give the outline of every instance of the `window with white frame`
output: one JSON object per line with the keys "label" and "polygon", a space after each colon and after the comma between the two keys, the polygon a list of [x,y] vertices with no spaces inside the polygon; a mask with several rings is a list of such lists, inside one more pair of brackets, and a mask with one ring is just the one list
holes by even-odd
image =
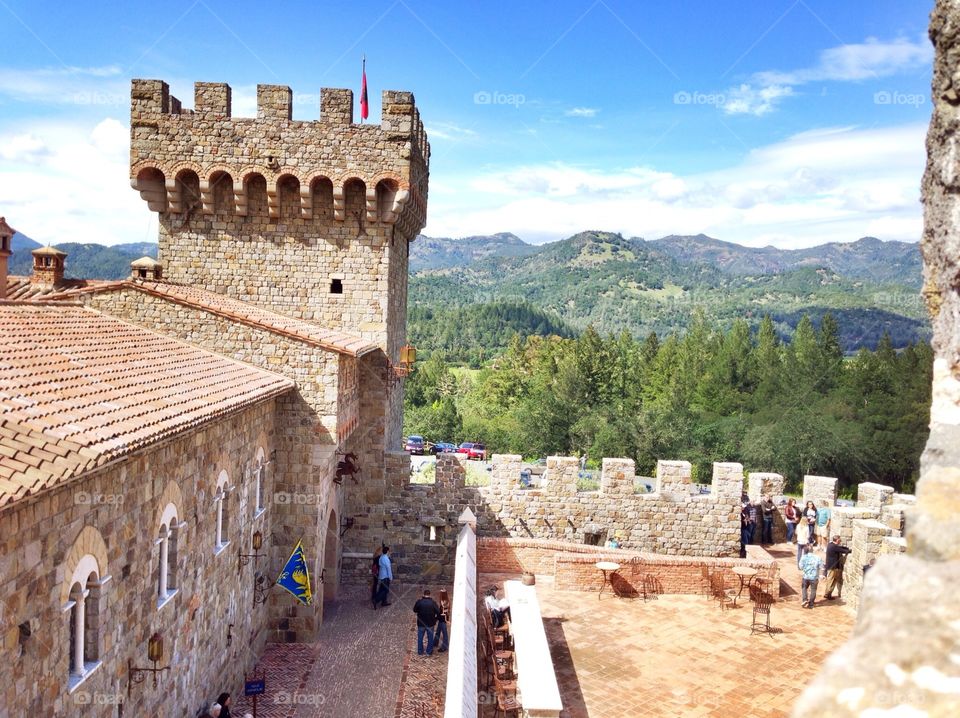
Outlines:
{"label": "window with white frame", "polygon": [[229,544],[230,512],[230,504],[229,499],[231,490],[227,473],[224,469],[220,474],[217,481],[217,491],[215,497],[216,521],[215,544],[215,553],[219,553]]}
{"label": "window with white frame", "polygon": [[254,471],[255,481],[254,508],[254,517],[259,516],[265,509],[264,495],[265,496],[266,471],[265,454],[261,446],[257,451]]}
{"label": "window with white frame", "polygon": [[97,668],[101,665],[100,652],[101,606],[103,589],[110,577],[99,577],[99,568],[95,558],[89,553],[81,558],[69,579],[71,588],[63,610],[68,622],[67,633],[69,637],[69,677],[68,688],[71,692],[78,686]]}
{"label": "window with white frame", "polygon": [[178,541],[182,525],[178,521],[177,507],[172,503],[168,503],[164,509],[156,543],[158,547],[158,596],[157,601],[158,609],[164,605],[177,593],[178,587],[177,558],[178,548]]}

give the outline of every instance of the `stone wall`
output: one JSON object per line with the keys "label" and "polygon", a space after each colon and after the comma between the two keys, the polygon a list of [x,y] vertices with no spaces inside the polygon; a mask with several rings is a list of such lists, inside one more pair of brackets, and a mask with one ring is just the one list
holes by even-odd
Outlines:
{"label": "stone wall", "polygon": [[[254,470],[258,448],[269,458],[278,442],[277,406],[273,399],[205,425],[0,511],[0,626],[6,663],[0,691],[0,713],[12,716],[117,716],[120,701],[138,715],[193,716],[222,691],[241,692],[243,671],[253,666],[266,641],[280,637],[270,629],[267,608],[251,603],[255,568],[276,576],[289,548],[272,542],[274,464],[267,463],[264,512],[256,512]],[[69,695],[71,610],[64,610],[75,565],[86,554],[92,555],[97,569],[99,600],[87,599],[87,620],[100,622],[96,648],[101,664]],[[177,593],[158,608],[159,529],[166,504],[174,504],[179,526],[170,581]],[[147,667],[147,640],[156,631],[164,638],[163,666],[171,665],[155,690],[151,679],[128,688],[127,661]],[[218,553],[215,548],[217,478],[225,470],[231,487],[223,535],[230,543]],[[264,533],[263,558],[238,570],[237,549],[251,554],[251,535],[256,529]]]}
{"label": "stone wall", "polygon": [[807,501],[813,501],[818,508],[824,506],[833,507],[837,497],[837,478],[821,476],[805,475],[803,483],[803,492],[801,508],[805,505]]}
{"label": "stone wall", "polygon": [[[958,171],[956,127],[960,124],[960,5],[953,0],[937,0],[930,20],[930,36],[935,49],[931,95],[934,107],[926,144],[928,156],[923,182],[924,230],[921,246],[924,259],[924,293],[933,328],[934,362],[930,435],[922,457],[915,506],[906,514],[906,555],[881,555],[863,582],[857,624],[849,641],[829,658],[823,670],[796,703],[794,716],[826,716],[903,715],[960,716],[960,666],[956,660],[957,618],[960,614],[960,446],[960,296],[957,279],[960,269],[960,178]],[[887,552],[895,543],[884,535],[892,529],[880,522],[860,529],[869,543],[879,544],[878,551]]]}
{"label": "stone wall", "polygon": [[779,565],[771,557],[747,559],[658,555],[622,549],[605,549],[601,547],[572,544],[566,542],[535,539],[481,537],[478,542],[478,570],[482,573],[520,573],[526,571],[539,575],[553,577],[556,590],[600,591],[603,575],[594,565],[599,561],[611,561],[621,565],[614,583],[621,593],[641,593],[690,594],[702,594],[705,588],[702,573],[703,567],[723,574],[727,585],[738,587],[739,580],[732,570],[736,566],[748,566],[757,569],[767,588],[776,598],[780,595]]}
{"label": "stone wall", "polygon": [[[344,489],[333,482],[338,452],[347,443],[368,446],[369,428],[377,426],[375,419],[367,422],[360,386],[369,370],[364,368],[365,362],[377,360],[377,355],[368,355],[360,359],[339,355],[269,331],[232,321],[201,309],[187,306],[131,288],[123,288],[108,292],[94,292],[81,297],[92,308],[232,358],[288,376],[296,382],[298,388],[280,398],[278,408],[281,418],[277,438],[275,518],[272,524],[273,543],[291,548],[302,538],[312,574],[319,577],[322,568],[335,580],[339,567],[323,564],[327,540],[338,543],[338,532],[328,532],[331,515],[336,525],[344,514]],[[323,601],[317,601],[312,606],[288,605],[288,601],[269,601],[274,627],[284,626],[283,636],[290,640],[310,640],[322,621]],[[373,403],[374,416],[378,407],[382,418],[383,400]]]}
{"label": "stone wall", "polygon": [[[739,500],[744,483],[741,464],[715,464],[712,494],[704,495],[690,479],[690,463],[659,461],[656,491],[646,494],[634,494],[634,462],[626,459],[604,459],[600,491],[577,492],[578,462],[574,457],[548,457],[543,489],[519,488],[520,456],[493,455],[489,486],[467,486],[463,458],[453,454],[438,455],[435,484],[409,484],[409,457],[402,453],[386,455],[389,468],[381,482],[365,484],[368,501],[348,499],[348,514],[355,519],[355,528],[344,537],[344,575],[359,583],[367,581],[370,556],[382,541],[392,547],[396,574],[412,581],[440,576],[450,581],[450,558],[456,541],[452,531],[461,508],[468,505],[476,515],[479,535],[557,540],[581,545],[590,538],[601,543],[619,532],[624,547],[649,553],[709,557],[739,554]],[[434,526],[434,538],[430,540],[430,526]]]}

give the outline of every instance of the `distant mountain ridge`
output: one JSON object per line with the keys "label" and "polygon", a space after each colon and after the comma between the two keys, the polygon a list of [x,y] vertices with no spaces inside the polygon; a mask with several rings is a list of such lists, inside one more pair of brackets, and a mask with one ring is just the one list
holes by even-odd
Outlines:
{"label": "distant mountain ridge", "polygon": [[506,232],[493,235],[482,235],[467,237],[461,239],[437,238],[419,235],[410,247],[409,269],[411,273],[427,269],[439,269],[468,264],[481,259],[498,256],[526,256],[538,252],[538,247],[526,243],[514,234]]}
{"label": "distant mountain ridge", "polygon": [[742,316],[756,323],[765,315],[772,315],[782,335],[789,335],[804,313],[816,319],[828,311],[840,318],[843,346],[848,351],[874,346],[886,330],[897,346],[929,337],[929,321],[919,296],[920,258],[918,245],[865,238],[848,245],[830,244],[802,250],[752,249],[701,235],[649,241],[601,231],[586,231],[560,241],[545,244],[522,256],[489,256],[459,265],[412,272],[408,299],[411,307],[478,307],[494,301],[525,302],[580,330],[591,324],[603,333],[627,331],[639,337],[653,331],[661,335],[684,329],[698,308],[724,325]]}
{"label": "distant mountain ridge", "polygon": [[[140,242],[108,246],[92,243],[64,243],[53,245],[68,254],[65,267],[65,276],[69,278],[100,279],[121,279],[129,276],[131,261],[144,256],[157,257],[158,244],[149,242]],[[15,275],[31,275],[33,262],[31,251],[43,245],[20,233],[13,235],[11,243],[13,254],[9,262],[9,273]]]}

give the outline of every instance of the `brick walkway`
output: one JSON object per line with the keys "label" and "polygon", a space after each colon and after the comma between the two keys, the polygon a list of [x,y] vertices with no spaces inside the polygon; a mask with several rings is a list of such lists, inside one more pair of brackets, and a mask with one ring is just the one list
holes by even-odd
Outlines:
{"label": "brick walkway", "polygon": [[[373,611],[370,605],[368,589],[360,587],[342,586],[338,599],[325,607],[325,618],[316,644],[270,644],[258,667],[265,674],[267,693],[259,699],[258,718],[394,718],[403,667],[414,617],[412,606],[417,597],[415,589],[396,586],[390,598],[393,605]],[[253,708],[246,698],[239,696],[232,713],[240,717]]]}
{"label": "brick walkway", "polygon": [[[648,716],[711,716],[727,718],[787,716],[802,689],[819,670],[826,656],[847,638],[855,617],[840,601],[824,602],[822,582],[815,610],[804,610],[799,607],[799,576],[795,563],[795,548],[783,544],[770,550],[781,564],[783,598],[773,606],[770,624],[781,631],[773,636],[749,634],[753,606],[744,594],[736,609],[721,612],[718,604],[701,596],[661,596],[647,602],[590,593],[554,590],[551,578],[537,578],[537,591],[565,708],[562,718],[642,718]],[[478,585],[503,584],[504,575],[483,575]]]}

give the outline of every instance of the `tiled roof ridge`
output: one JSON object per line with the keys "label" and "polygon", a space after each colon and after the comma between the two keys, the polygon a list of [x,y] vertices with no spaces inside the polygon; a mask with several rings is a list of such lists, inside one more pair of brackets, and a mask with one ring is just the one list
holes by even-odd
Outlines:
{"label": "tiled roof ridge", "polygon": [[[135,289],[149,295],[166,299],[182,305],[201,310],[245,325],[263,329],[288,338],[324,349],[357,357],[362,356],[379,348],[376,344],[357,336],[329,329],[311,321],[293,317],[232,297],[217,294],[192,285],[172,282],[167,280],[151,281],[125,279],[107,283],[75,289],[71,291],[46,295],[45,299],[68,299],[80,295],[114,291],[123,288]],[[242,304],[267,317],[276,317],[283,321],[307,324],[318,331],[338,334],[348,339],[349,343],[361,345],[355,348],[333,340],[327,340],[285,328],[278,323],[242,315],[186,295],[177,288],[196,293],[208,293],[231,302]]]}
{"label": "tiled roof ridge", "polygon": [[[292,379],[74,302],[54,301],[0,302],[0,312],[11,317],[11,331],[0,372],[0,509],[91,470],[286,393],[296,386]],[[66,344],[56,344],[56,336],[43,336],[31,342],[32,331],[24,331],[34,313],[47,320],[46,327],[82,327]],[[108,331],[113,340],[103,347],[94,340],[97,332]],[[111,348],[119,343],[132,347],[110,360]],[[130,342],[138,337],[144,343],[141,349]],[[105,393],[95,391],[102,384]]]}

